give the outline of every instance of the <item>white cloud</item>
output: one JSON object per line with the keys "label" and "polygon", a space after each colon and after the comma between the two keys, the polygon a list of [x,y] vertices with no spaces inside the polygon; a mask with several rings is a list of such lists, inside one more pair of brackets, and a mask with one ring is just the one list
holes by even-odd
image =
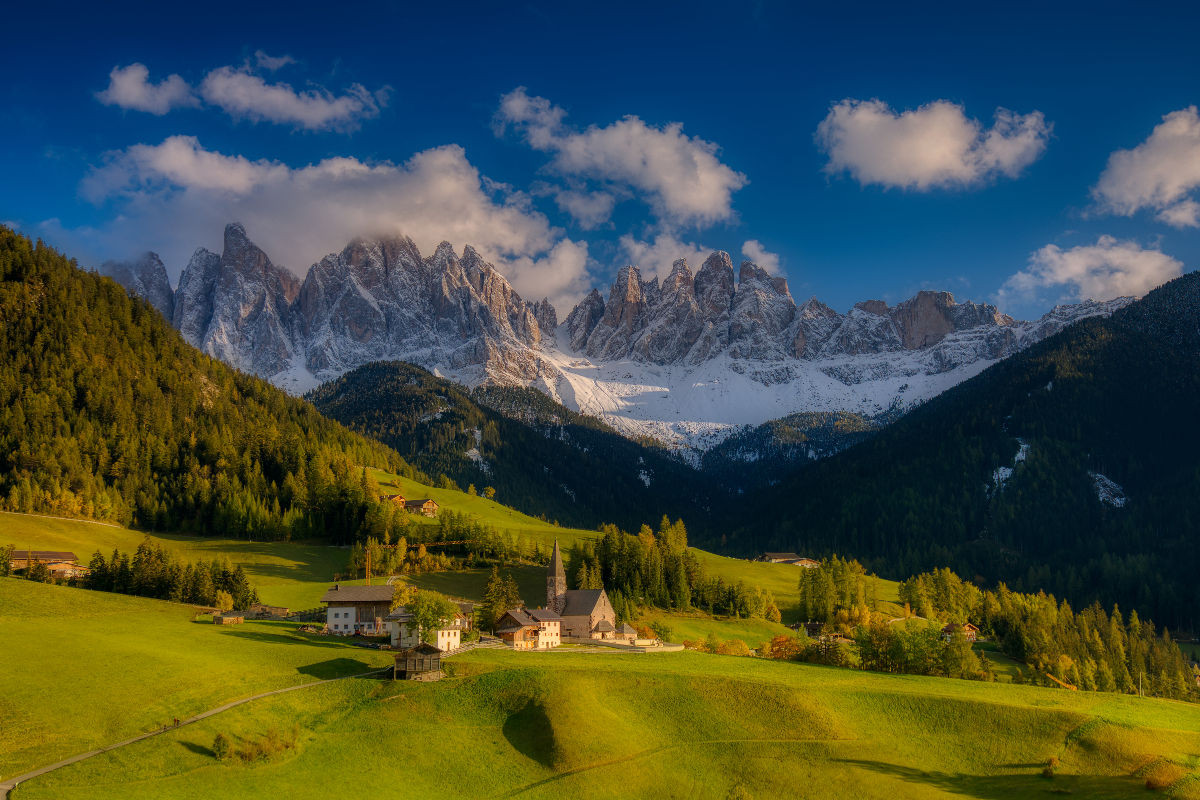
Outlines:
{"label": "white cloud", "polygon": [[512,280],[517,291],[531,300],[547,295],[558,305],[575,300],[587,286],[587,245],[567,239],[519,196],[509,195],[484,179],[456,144],[420,151],[403,164],[365,162],[341,156],[296,168],[275,161],[257,160],[206,150],[195,137],[175,136],[157,145],[139,144],[112,155],[84,181],[83,193],[96,202],[112,202],[119,213],[103,228],[62,234],[81,254],[100,259],[148,249],[158,252],[175,276],[197,245],[219,250],[223,225],[234,220],[244,223],[253,238],[275,261],[300,273],[327,253],[339,251],[356,235],[406,234],[428,255],[444,239],[460,247],[470,243]]}
{"label": "white cloud", "polygon": [[707,225],[732,218],[732,194],[747,184],[747,178],[719,161],[717,144],[683,134],[681,123],[671,123],[658,129],[631,115],[603,127],[592,126],[581,132],[564,125],[566,112],[543,97],[529,96],[523,86],[503,96],[495,120],[498,134],[510,126],[522,133],[533,148],[553,153],[552,168],[561,174],[590,179],[640,191],[662,221],[679,225]]}
{"label": "white cloud", "polygon": [[362,120],[377,117],[387,101],[387,90],[371,92],[360,84],[352,84],[341,96],[336,96],[320,86],[300,93],[287,83],[270,83],[245,69],[222,67],[209,72],[199,88],[205,102],[219,107],[235,118],[290,124],[309,130],[352,130],[358,127]]}
{"label": "white cloud", "polygon": [[616,203],[616,197],[611,193],[599,191],[591,192],[564,189],[555,193],[555,200],[560,209],[569,214],[583,230],[593,230],[608,222]]}
{"label": "white cloud", "polygon": [[161,116],[175,108],[199,106],[199,102],[188,83],[177,74],[173,74],[156,84],[149,81],[149,69],[141,63],[134,63],[124,67],[114,67],[109,75],[109,86],[95,95],[104,104],[117,106],[121,108],[142,111]]}
{"label": "white cloud", "polygon": [[941,99],[915,109],[897,113],[881,101],[845,99],[834,105],[817,129],[816,140],[829,156],[826,172],[833,173],[848,171],[857,182],[925,191],[936,188],[962,188],[980,184],[997,175],[1015,177],[1043,153],[1052,128],[1039,110],[1022,116],[1003,108],[996,109],[994,125],[986,131],[978,120],[967,118],[961,106]]}
{"label": "white cloud", "polygon": [[644,280],[650,280],[655,277],[664,278],[670,274],[673,264],[677,259],[685,258],[694,275],[714,249],[690,242],[685,242],[669,234],[659,234],[651,241],[640,240],[631,235],[627,234],[619,238],[620,249],[625,255],[628,263],[639,267]]}
{"label": "white cloud", "polygon": [[255,57],[258,68],[270,71],[275,71],[285,66],[296,63],[296,59],[289,55],[285,55],[277,57],[273,57],[269,55],[264,51],[260,49],[255,52]]}
{"label": "white cloud", "polygon": [[781,261],[779,255],[769,251],[757,240],[752,239],[743,243],[741,251],[743,256],[768,272],[773,275],[779,275],[781,271]]}
{"label": "white cloud", "polygon": [[1195,105],[1167,114],[1146,140],[1131,150],[1120,150],[1113,153],[1092,194],[1105,210],[1128,217],[1145,208],[1157,210],[1159,219],[1177,227],[1200,227],[1200,204],[1188,196],[1200,187],[1200,116]]}
{"label": "white cloud", "polygon": [[1156,249],[1144,249],[1135,242],[1118,240],[1111,236],[1101,236],[1095,245],[1079,246],[1064,250],[1055,245],[1047,245],[1031,254],[1028,268],[1011,276],[1000,291],[1002,301],[1014,297],[1031,299],[1044,289],[1053,289],[1062,293],[1061,300],[1078,300],[1083,299],[1106,300],[1123,296],[1140,296],[1159,285],[1182,274],[1182,263]]}

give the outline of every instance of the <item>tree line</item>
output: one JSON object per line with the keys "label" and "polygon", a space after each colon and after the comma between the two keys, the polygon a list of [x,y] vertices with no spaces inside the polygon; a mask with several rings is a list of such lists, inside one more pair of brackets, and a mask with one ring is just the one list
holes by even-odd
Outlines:
{"label": "tree line", "polygon": [[684,522],[663,516],[656,531],[643,524],[637,535],[628,534],[612,524],[601,525],[601,536],[597,542],[579,541],[565,552],[568,580],[574,579],[575,589],[605,588],[620,621],[633,620],[640,606],[683,610],[695,608],[714,614],[741,617],[758,617],[779,622],[779,610],[773,595],[739,581],[732,583],[720,577],[709,577],[688,545],[688,534]]}

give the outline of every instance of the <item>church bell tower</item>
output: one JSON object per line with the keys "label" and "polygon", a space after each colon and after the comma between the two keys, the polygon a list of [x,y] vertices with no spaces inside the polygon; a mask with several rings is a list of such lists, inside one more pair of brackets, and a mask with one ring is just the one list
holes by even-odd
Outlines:
{"label": "church bell tower", "polygon": [[558,543],[556,538],[551,561],[547,574],[546,608],[560,614],[564,611],[567,587],[565,572]]}

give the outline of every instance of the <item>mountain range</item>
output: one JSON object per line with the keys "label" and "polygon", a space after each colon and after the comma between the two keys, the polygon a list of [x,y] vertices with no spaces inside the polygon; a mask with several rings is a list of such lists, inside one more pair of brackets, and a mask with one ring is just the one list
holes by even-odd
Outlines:
{"label": "mountain range", "polygon": [[714,543],[724,536],[746,555],[764,551],[851,552],[870,567],[906,574],[946,566],[983,584],[1004,581],[1014,590],[1052,592],[1077,604],[1120,602],[1173,627],[1194,628],[1200,613],[1194,578],[1200,566],[1195,534],[1200,524],[1200,431],[1194,423],[1200,387],[1200,272],[1191,272],[1156,289],[1107,318],[1087,319],[1001,362],[908,413],[854,446],[801,470],[776,470],[776,485],[746,495],[741,504],[756,509],[752,518],[714,520]]}
{"label": "mountain range", "polygon": [[532,386],[574,411],[596,416],[630,437],[650,436],[693,457],[741,429],[800,412],[847,412],[870,417],[918,404],[1081,318],[1110,315],[1130,298],[1060,306],[1033,322],[1016,321],[989,304],[958,302],[947,292],[924,291],[892,307],[880,300],[861,301],[843,315],[814,298],[796,304],[783,277],[773,276],[748,260],[735,272],[728,253],[714,251],[694,274],[685,260],[676,261],[667,279],[645,279],[637,266],[622,267],[606,297],[594,289],[560,323],[550,301],[526,302],[502,274],[468,245],[459,256],[448,242],[424,257],[408,237],[358,239],[313,265],[302,281],[258,249],[239,223],[226,226],[222,254],[196,249],[172,293],[164,265],[152,252],[132,262],[105,262],[100,270],[153,303],[195,347],[299,395],[358,366],[377,361],[404,360],[468,386]]}

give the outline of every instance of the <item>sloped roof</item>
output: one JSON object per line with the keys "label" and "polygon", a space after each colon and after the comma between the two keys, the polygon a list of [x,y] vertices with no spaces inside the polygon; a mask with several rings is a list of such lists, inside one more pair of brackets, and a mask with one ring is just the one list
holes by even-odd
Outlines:
{"label": "sloped roof", "polygon": [[394,594],[394,587],[387,585],[381,586],[350,586],[344,587],[336,586],[328,590],[321,598],[322,603],[335,604],[339,602],[358,603],[372,602],[381,603],[390,603]]}
{"label": "sloped roof", "polygon": [[620,632],[624,635],[636,635],[636,630],[628,623],[623,623],[620,628]]}
{"label": "sloped roof", "polygon": [[12,560],[27,560],[32,559],[45,562],[56,561],[77,561],[76,553],[65,551],[13,550],[11,557]]}
{"label": "sloped roof", "polygon": [[550,609],[536,609],[528,613],[530,617],[539,622],[552,621],[556,621],[561,620],[561,615]]}
{"label": "sloped roof", "polygon": [[602,632],[613,632],[615,629],[613,625],[606,619],[601,619],[594,628],[595,631]]}
{"label": "sloped roof", "polygon": [[497,627],[497,632],[515,631],[525,627],[536,627],[537,623],[524,609],[511,609],[503,614],[500,620],[510,620]]}
{"label": "sloped roof", "polygon": [[437,655],[443,652],[435,646],[422,641],[421,643],[411,648],[395,653],[395,660],[399,661],[401,659],[411,655]]}
{"label": "sloped roof", "polygon": [[423,498],[419,499],[410,500],[406,501],[406,505],[411,506],[422,506],[427,503],[432,503],[436,506],[437,505],[436,501],[435,501],[430,498]]}
{"label": "sloped roof", "polygon": [[601,598],[606,592],[602,589],[597,590],[569,590],[565,592],[565,602],[562,616],[586,616],[591,614],[599,603]]}

